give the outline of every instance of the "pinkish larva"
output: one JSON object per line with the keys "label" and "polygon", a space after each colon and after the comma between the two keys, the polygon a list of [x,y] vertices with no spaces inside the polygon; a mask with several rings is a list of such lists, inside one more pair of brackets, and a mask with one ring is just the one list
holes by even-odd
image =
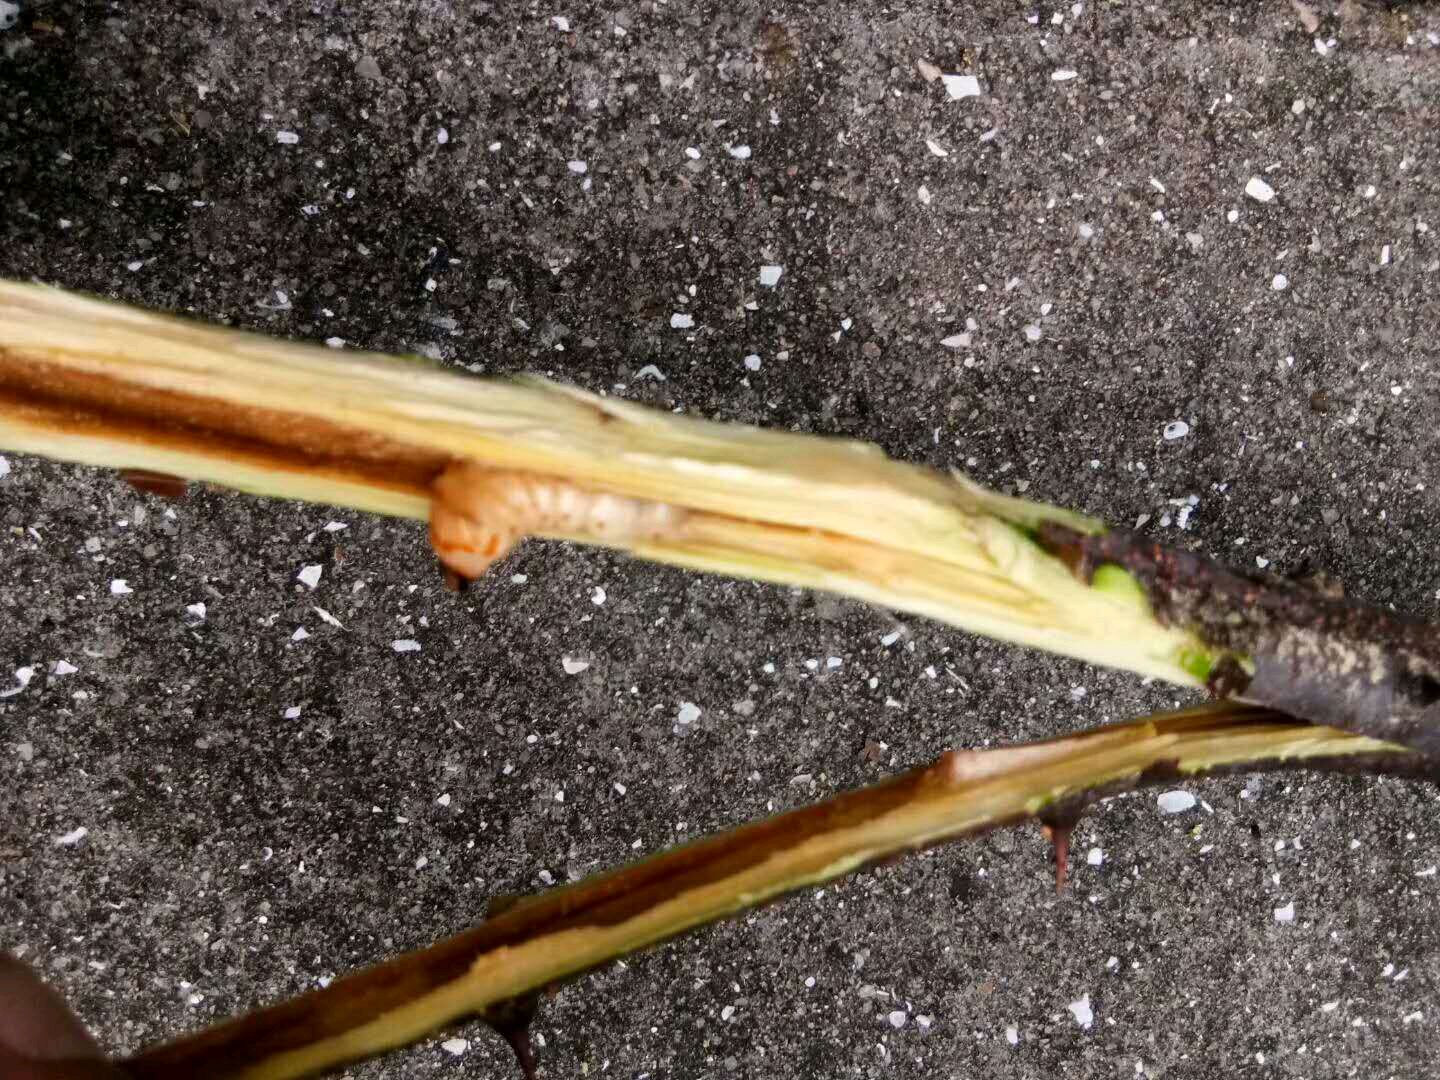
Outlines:
{"label": "pinkish larva", "polygon": [[528,535],[560,531],[611,545],[675,534],[688,512],[664,503],[587,490],[569,482],[530,473],[497,470],[471,463],[454,463],[434,481],[430,520],[431,544],[443,565],[462,579],[476,579]]}

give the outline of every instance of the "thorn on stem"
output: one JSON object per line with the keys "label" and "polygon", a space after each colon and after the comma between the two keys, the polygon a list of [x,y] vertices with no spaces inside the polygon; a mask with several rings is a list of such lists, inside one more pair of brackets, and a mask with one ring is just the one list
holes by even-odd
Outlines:
{"label": "thorn on stem", "polygon": [[515,906],[522,898],[521,894],[499,893],[488,898],[486,909],[486,918],[490,919],[502,914]]}
{"label": "thorn on stem", "polygon": [[1056,886],[1056,895],[1063,895],[1067,882],[1070,838],[1075,825],[1075,821],[1050,821],[1042,824],[1042,832],[1051,843],[1054,857]]}
{"label": "thorn on stem", "polygon": [[1250,682],[1250,676],[1236,659],[1227,655],[1217,662],[1206,679],[1206,689],[1217,699],[1231,698],[1244,693]]}
{"label": "thorn on stem", "polygon": [[525,1080],[537,1080],[537,1069],[533,1045],[529,1030],[538,1009],[538,994],[532,993],[524,997],[503,1002],[487,1010],[484,1019],[510,1045],[516,1056]]}
{"label": "thorn on stem", "polygon": [[533,1046],[527,1026],[521,1026],[500,1032],[513,1049],[525,1080],[536,1080],[537,1072]]}

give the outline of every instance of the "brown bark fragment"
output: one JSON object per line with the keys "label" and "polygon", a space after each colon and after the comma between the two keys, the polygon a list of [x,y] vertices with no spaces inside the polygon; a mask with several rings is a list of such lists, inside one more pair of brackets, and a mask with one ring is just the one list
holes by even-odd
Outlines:
{"label": "brown bark fragment", "polygon": [[1038,542],[1088,583],[1097,567],[1108,562],[1127,570],[1142,584],[1161,623],[1193,632],[1208,646],[1250,660],[1255,670],[1241,687],[1235,663],[1213,672],[1214,690],[1315,722],[1414,747],[1430,755],[1440,755],[1440,627],[1281,581],[1236,572],[1195,554],[1171,549],[1123,529],[1100,535],[1085,535],[1051,522],[1038,529]]}
{"label": "brown bark fragment", "polygon": [[171,475],[148,470],[127,468],[119,470],[121,476],[134,490],[168,499],[178,499],[184,497],[188,490],[188,483],[185,479]]}

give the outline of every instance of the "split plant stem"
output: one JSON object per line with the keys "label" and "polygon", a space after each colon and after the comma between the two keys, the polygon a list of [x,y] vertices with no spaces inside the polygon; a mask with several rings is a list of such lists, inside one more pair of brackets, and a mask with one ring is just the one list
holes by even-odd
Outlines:
{"label": "split plant stem", "polygon": [[1298,722],[1265,710],[1222,703],[1011,748],[947,752],[927,768],[674,849],[621,869],[529,897],[460,935],[337,980],[329,986],[141,1054],[121,1065],[134,1080],[171,1080],[197,1076],[267,1080],[315,1075],[400,1046],[679,935],[908,852],[1036,819],[1066,834],[1086,806],[1101,798],[1150,785],[1217,773],[1288,768],[1322,768],[1411,776],[1434,776],[1433,765],[1416,753],[1363,737]]}

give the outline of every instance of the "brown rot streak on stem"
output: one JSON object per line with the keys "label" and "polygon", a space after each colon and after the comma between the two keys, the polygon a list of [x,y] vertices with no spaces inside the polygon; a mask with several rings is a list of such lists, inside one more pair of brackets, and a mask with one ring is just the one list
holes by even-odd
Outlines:
{"label": "brown rot streak on stem", "polygon": [[1121,529],[1090,536],[1049,521],[1037,529],[1037,541],[1088,581],[1097,567],[1108,562],[1129,571],[1144,587],[1159,621],[1193,632],[1208,646],[1249,660],[1255,671],[1249,676],[1234,662],[1212,674],[1214,691],[1246,698],[1308,720],[1411,746],[1433,756],[1440,755],[1440,627],[1277,580],[1232,571],[1200,556],[1168,548]]}
{"label": "brown rot streak on stem", "polygon": [[127,468],[119,471],[121,476],[134,490],[168,499],[180,499],[188,493],[188,482],[182,478],[163,473],[140,469]]}
{"label": "brown rot streak on stem", "polygon": [[314,417],[249,406],[186,393],[132,385],[118,379],[47,363],[0,348],[0,410],[34,427],[72,436],[113,438],[144,445],[233,458],[271,468],[353,477],[391,488],[425,492],[447,461],[444,455]]}
{"label": "brown rot streak on stem", "polygon": [[1039,542],[1052,555],[1061,561],[1077,579],[1087,584],[1091,582],[1097,565],[1093,560],[1092,548],[1085,541],[1096,538],[1052,522],[1043,522],[1037,530]]}

